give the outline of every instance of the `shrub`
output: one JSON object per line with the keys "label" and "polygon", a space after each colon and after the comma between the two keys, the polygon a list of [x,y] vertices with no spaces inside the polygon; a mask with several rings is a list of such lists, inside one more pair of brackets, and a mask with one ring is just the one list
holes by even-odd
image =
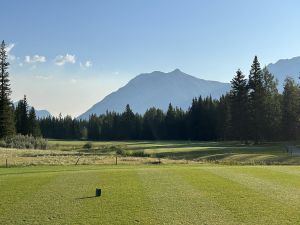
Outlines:
{"label": "shrub", "polygon": [[150,154],[148,154],[143,151],[130,151],[132,152],[127,152],[126,156],[127,154],[127,156],[138,157],[150,157]]}
{"label": "shrub", "polygon": [[36,137],[25,135],[16,135],[14,136],[6,137],[1,140],[0,143],[0,147],[8,148],[27,149],[47,149],[48,145],[47,140],[40,137]]}
{"label": "shrub", "polygon": [[88,143],[84,144],[83,148],[86,149],[91,149],[93,146],[91,142],[86,142]]}
{"label": "shrub", "polygon": [[120,148],[116,148],[116,154],[118,155],[125,156],[126,155],[126,151],[124,149]]}

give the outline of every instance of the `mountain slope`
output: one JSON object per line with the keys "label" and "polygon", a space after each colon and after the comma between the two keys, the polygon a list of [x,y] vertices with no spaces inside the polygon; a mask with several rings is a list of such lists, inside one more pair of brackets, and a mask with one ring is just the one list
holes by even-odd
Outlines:
{"label": "mountain slope", "polygon": [[35,110],[36,116],[38,118],[45,118],[49,116],[51,116],[50,112],[46,110]]}
{"label": "mountain slope", "polygon": [[293,78],[297,81],[300,74],[300,57],[293,57],[295,58],[287,59],[282,59],[273,64],[274,63],[272,63],[267,66],[270,72],[277,78],[279,82],[279,87],[278,85],[279,90],[283,91],[283,86],[285,78],[288,76],[292,77]]}
{"label": "mountain slope", "polygon": [[170,102],[175,106],[187,109],[190,105],[193,98],[201,96],[205,97],[210,95],[214,98],[218,98],[223,94],[230,90],[230,84],[213,81],[209,81],[197,78],[182,72],[178,69],[174,70],[174,71],[167,73],[156,71],[151,73],[141,74],[130,81],[125,86],[105,97],[104,99],[93,106],[86,112],[82,114],[79,118],[86,119],[92,114],[102,114],[108,111],[113,111],[120,112],[124,111],[126,104],[129,104],[134,112],[143,113],[150,107],[155,107],[166,110]]}

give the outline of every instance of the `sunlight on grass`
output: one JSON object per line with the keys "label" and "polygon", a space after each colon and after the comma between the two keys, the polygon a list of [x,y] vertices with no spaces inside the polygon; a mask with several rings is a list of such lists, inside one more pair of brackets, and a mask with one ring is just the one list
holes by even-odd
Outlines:
{"label": "sunlight on grass", "polygon": [[[258,166],[224,166],[202,165],[176,165],[164,166],[100,166],[36,167],[0,169],[0,198],[0,224],[137,224],[232,224],[298,224],[300,220],[299,212],[300,208],[300,180],[300,167]],[[102,196],[98,198],[94,197],[96,187],[102,188]]]}

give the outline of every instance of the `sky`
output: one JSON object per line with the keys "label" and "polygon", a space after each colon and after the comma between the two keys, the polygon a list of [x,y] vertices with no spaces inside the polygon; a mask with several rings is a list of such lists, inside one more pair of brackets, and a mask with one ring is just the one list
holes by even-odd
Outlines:
{"label": "sky", "polygon": [[65,115],[78,116],[104,97],[124,85],[138,74],[156,71],[168,72],[178,68],[188,74],[205,79],[229,82],[239,67],[247,75],[254,56],[257,54],[262,65],[274,63],[280,59],[292,58],[300,55],[300,0],[253,0],[249,1],[243,0],[123,0],[58,0],[44,1],[28,0],[24,1],[12,0],[0,0],[1,9],[0,18],[1,23],[0,38],[8,44],[12,98],[15,102],[27,94],[28,102],[38,109],[48,109],[52,115]]}

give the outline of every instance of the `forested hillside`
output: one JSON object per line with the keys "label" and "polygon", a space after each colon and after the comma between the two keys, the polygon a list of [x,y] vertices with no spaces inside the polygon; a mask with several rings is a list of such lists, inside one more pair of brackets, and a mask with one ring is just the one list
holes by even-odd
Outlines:
{"label": "forested hillside", "polygon": [[300,98],[300,89],[298,83],[291,78],[286,78],[284,85],[282,95],[278,91],[277,81],[267,68],[261,68],[260,64],[257,57],[255,57],[252,64],[248,79],[239,69],[236,73],[231,82],[231,89],[229,93],[216,100],[211,97],[207,97],[195,96],[187,111],[169,104],[167,112],[157,108],[150,108],[142,115],[133,112],[128,104],[122,113],[112,112],[108,112],[99,116],[95,115],[90,116],[88,121],[73,119],[71,117],[59,118],[50,117],[39,120],[42,133],[45,137],[54,138],[66,138],[73,139],[86,138],[96,140],[143,139],[150,139],[159,140],[163,139],[190,140],[239,140],[245,142],[252,141],[257,142],[275,140],[293,140],[299,138]]}

